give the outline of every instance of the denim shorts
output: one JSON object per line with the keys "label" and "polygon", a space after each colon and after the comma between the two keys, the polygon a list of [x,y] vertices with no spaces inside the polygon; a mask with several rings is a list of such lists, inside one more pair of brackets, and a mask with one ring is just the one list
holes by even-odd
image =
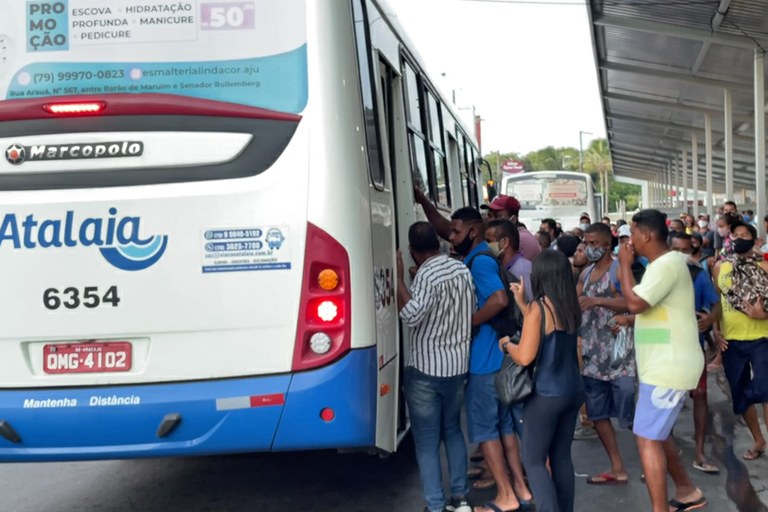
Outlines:
{"label": "denim shorts", "polygon": [[479,443],[499,439],[500,435],[507,435],[516,432],[515,424],[510,408],[502,406],[497,397],[495,386],[496,373],[490,374],[469,374],[466,391],[466,400],[468,431],[470,443]]}
{"label": "denim shorts", "polygon": [[617,418],[621,428],[632,429],[635,413],[635,377],[623,377],[610,381],[605,381],[584,377],[586,400],[585,400],[588,418],[593,421]]}

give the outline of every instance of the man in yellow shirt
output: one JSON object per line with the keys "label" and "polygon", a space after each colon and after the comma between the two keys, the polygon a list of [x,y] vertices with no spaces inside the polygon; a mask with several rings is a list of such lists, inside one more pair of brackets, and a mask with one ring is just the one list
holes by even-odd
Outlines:
{"label": "man in yellow shirt", "polygon": [[[755,404],[761,404],[768,419],[768,314],[763,306],[767,297],[756,297],[748,291],[759,289],[757,280],[768,281],[768,264],[764,261],[758,263],[750,258],[755,244],[756,232],[754,226],[741,222],[735,222],[731,227],[733,255],[718,264],[714,270],[714,281],[721,295],[722,312],[721,331],[716,336],[723,352],[723,365],[731,390],[734,413],[743,417],[754,439],[754,446],[743,454],[745,460],[754,460],[765,454],[766,442],[762,434]],[[747,271],[751,271],[755,278],[749,278],[750,284],[734,283],[734,269],[745,265],[741,275],[748,276]]]}
{"label": "man in yellow shirt", "polygon": [[[684,255],[669,251],[667,244],[668,231],[665,214],[656,210],[643,210],[632,218],[631,243],[622,246],[619,253],[621,287],[630,313],[635,314],[635,345],[639,382],[639,394],[633,430],[636,436],[653,512],[683,511],[703,508],[707,503],[700,490],[695,487],[683,465],[671,431],[682,407],[687,391],[696,388],[704,367],[704,358],[699,343],[693,286]],[[631,268],[636,254],[650,260],[641,283],[635,286]],[[675,498],[668,501],[666,472],[672,476],[676,489]]]}

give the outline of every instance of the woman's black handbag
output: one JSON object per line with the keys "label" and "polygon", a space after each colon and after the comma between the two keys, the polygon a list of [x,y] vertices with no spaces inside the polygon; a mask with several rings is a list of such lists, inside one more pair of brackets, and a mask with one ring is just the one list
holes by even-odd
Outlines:
{"label": "woman's black handbag", "polygon": [[503,405],[508,407],[513,404],[524,401],[532,395],[534,390],[535,382],[536,367],[541,347],[544,341],[546,317],[543,305],[538,301],[541,312],[541,322],[539,350],[533,363],[526,367],[522,366],[517,363],[509,356],[505,354],[501,369],[497,374],[495,380],[495,385],[498,398]]}

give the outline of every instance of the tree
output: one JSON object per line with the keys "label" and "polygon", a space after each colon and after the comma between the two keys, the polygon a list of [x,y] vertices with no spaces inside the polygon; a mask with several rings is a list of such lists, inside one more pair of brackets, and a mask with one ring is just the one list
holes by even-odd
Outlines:
{"label": "tree", "polygon": [[610,153],[606,139],[597,139],[592,141],[584,153],[583,164],[583,169],[588,172],[592,173],[601,174],[612,172],[612,163]]}

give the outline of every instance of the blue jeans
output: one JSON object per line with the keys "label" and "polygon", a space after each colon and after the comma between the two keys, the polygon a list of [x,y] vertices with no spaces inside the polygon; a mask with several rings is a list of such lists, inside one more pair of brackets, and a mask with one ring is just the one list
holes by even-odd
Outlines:
{"label": "blue jeans", "polygon": [[405,393],[415,444],[416,455],[422,481],[424,496],[430,511],[441,511],[445,508],[440,455],[440,443],[444,441],[450,475],[452,496],[464,496],[468,495],[467,474],[467,449],[460,423],[460,417],[464,394],[466,375],[445,378],[433,377],[425,374],[409,366],[405,371]]}

